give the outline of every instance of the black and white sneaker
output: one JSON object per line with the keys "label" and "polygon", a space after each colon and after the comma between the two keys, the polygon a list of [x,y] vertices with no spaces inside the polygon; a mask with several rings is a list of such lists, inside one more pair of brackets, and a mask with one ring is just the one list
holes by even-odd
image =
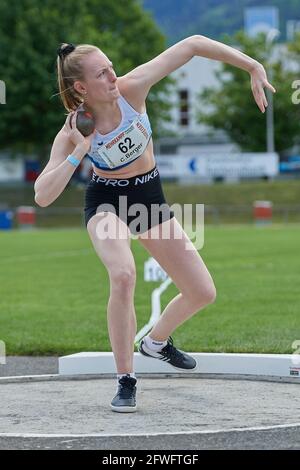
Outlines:
{"label": "black and white sneaker", "polygon": [[157,352],[152,350],[147,347],[144,340],[142,339],[139,345],[139,352],[145,356],[159,359],[170,364],[175,368],[181,370],[193,370],[197,367],[197,363],[194,358],[182,351],[175,348],[173,344],[173,340],[171,336],[169,336],[167,345],[163,349]]}
{"label": "black and white sneaker", "polygon": [[137,408],[136,403],[136,386],[137,380],[129,375],[127,375],[120,378],[118,382],[119,383],[117,393],[111,402],[111,410],[118,412],[135,412]]}

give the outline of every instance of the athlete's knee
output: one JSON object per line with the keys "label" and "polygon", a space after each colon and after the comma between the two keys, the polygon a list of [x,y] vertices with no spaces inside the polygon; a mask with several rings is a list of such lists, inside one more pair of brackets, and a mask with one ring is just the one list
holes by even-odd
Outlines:
{"label": "athlete's knee", "polygon": [[216,289],[214,284],[212,280],[206,284],[201,286],[193,296],[191,301],[195,309],[199,309],[204,307],[215,302],[216,298]]}
{"label": "athlete's knee", "polygon": [[213,304],[216,300],[216,288],[213,282],[211,282],[206,288],[204,292],[204,298],[206,302],[206,305],[211,304]]}
{"label": "athlete's knee", "polygon": [[118,289],[123,291],[127,291],[135,287],[136,279],[136,272],[135,267],[129,266],[121,266],[115,267],[110,269],[109,274],[111,283],[113,288]]}

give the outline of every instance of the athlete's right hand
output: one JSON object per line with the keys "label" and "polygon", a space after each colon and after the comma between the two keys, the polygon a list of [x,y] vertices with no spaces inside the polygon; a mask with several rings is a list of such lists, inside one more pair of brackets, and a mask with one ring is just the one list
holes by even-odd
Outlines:
{"label": "athlete's right hand", "polygon": [[90,149],[92,139],[96,131],[92,132],[89,136],[85,137],[81,134],[81,132],[76,128],[77,110],[69,113],[67,117],[63,128],[67,135],[69,139],[76,147],[80,147],[87,153]]}

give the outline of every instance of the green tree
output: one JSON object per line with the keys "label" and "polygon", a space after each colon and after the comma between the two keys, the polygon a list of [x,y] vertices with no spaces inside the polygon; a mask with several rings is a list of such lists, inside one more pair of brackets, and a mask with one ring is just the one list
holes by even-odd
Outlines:
{"label": "green tree", "polygon": [[[221,69],[217,74],[219,85],[217,89],[207,87],[199,96],[201,107],[197,114],[199,122],[206,124],[212,128],[224,130],[234,142],[238,143],[244,151],[266,151],[266,114],[260,112],[252,96],[249,73],[227,64],[222,64]],[[299,66],[295,68],[295,61],[292,70],[289,62],[296,57],[299,38],[295,40],[295,44],[283,50],[279,58],[273,59],[274,46],[266,45],[265,35],[260,35],[255,38],[250,38],[240,31],[234,37],[234,45],[263,64],[266,69],[270,81],[277,91],[273,96],[274,116],[275,150],[280,152],[300,142],[300,107],[292,103],[292,84],[299,76]],[[230,43],[229,38],[225,37],[225,42]],[[293,57],[291,50],[295,51]]]}
{"label": "green tree", "polygon": [[[56,80],[56,50],[60,42],[89,43],[97,45],[115,62],[117,75],[122,75],[138,65],[149,60],[165,49],[165,39],[149,15],[142,8],[137,0],[120,0],[116,2],[105,0],[81,0],[75,4],[74,0],[21,0],[10,0],[10,2],[0,2],[0,79],[6,83],[6,104],[0,106],[0,149],[9,149],[10,153],[37,153],[42,161],[47,160],[49,148],[56,134],[64,122],[66,113],[60,101]],[[160,97],[160,92],[168,89],[172,80],[165,79],[153,88],[149,95],[148,110],[151,117],[155,136],[162,120],[167,119],[171,105]]]}

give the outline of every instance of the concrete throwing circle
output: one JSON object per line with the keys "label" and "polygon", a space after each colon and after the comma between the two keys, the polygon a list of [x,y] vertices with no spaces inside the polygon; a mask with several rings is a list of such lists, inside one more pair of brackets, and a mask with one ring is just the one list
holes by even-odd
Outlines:
{"label": "concrete throwing circle", "polygon": [[110,401],[116,391],[116,378],[100,378],[89,380],[58,380],[1,382],[0,395],[1,408],[0,415],[0,449],[34,448],[93,449],[162,449],[265,448],[300,448],[300,403],[299,384],[266,381],[232,380],[200,378],[138,378],[137,404],[138,412],[130,414],[113,413],[110,408]]}

